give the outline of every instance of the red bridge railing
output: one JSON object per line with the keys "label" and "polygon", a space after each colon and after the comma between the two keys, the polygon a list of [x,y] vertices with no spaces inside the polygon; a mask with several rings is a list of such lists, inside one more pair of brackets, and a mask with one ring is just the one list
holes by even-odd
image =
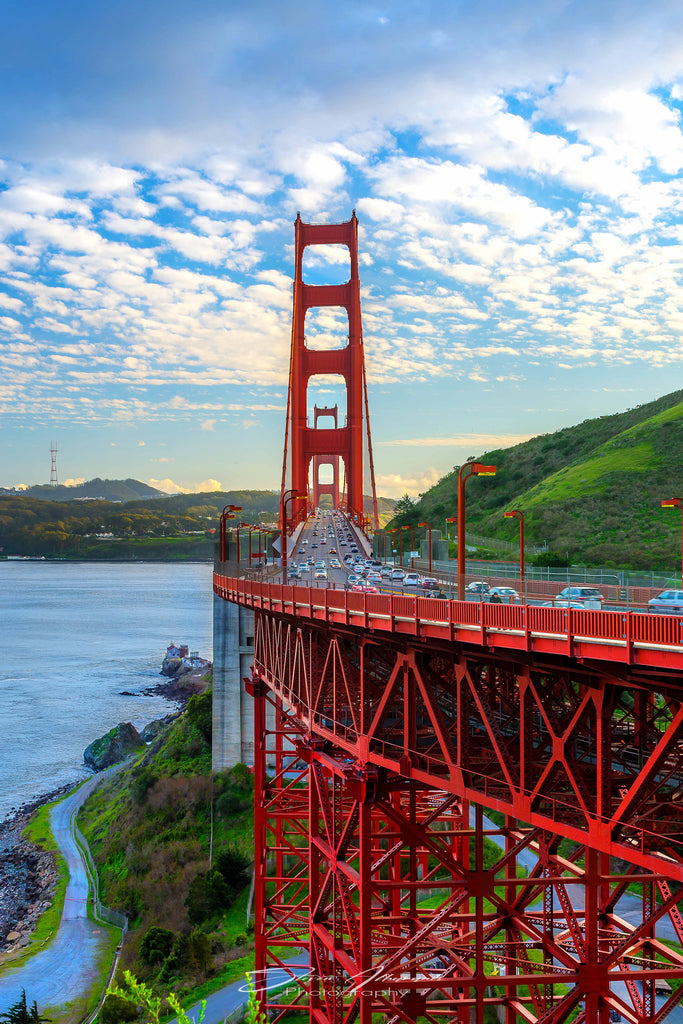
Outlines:
{"label": "red bridge railing", "polygon": [[424,597],[416,595],[371,594],[238,579],[214,573],[214,590],[223,599],[258,609],[317,620],[413,636],[428,637],[494,648],[508,648],[669,669],[683,670],[683,617],[625,611],[606,611],[525,605],[502,605]]}

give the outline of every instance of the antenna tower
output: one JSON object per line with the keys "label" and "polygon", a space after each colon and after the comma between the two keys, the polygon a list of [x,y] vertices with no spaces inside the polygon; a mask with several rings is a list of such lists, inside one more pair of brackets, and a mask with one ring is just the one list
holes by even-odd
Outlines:
{"label": "antenna tower", "polygon": [[51,441],[51,446],[50,450],[51,456],[51,465],[50,486],[54,487],[58,487],[57,458],[58,450],[56,445],[56,441]]}

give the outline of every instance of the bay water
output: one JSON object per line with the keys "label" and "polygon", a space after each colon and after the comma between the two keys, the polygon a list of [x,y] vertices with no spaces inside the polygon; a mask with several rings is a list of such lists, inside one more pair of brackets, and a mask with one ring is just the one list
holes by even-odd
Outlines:
{"label": "bay water", "polygon": [[81,563],[0,561],[0,818],[24,802],[67,783],[74,783],[92,774],[83,761],[85,746],[121,722],[131,722],[138,728],[175,710],[176,704],[160,696],[145,695],[143,691],[161,681],[160,666],[168,644],[183,643],[212,661],[212,565],[199,563]]}

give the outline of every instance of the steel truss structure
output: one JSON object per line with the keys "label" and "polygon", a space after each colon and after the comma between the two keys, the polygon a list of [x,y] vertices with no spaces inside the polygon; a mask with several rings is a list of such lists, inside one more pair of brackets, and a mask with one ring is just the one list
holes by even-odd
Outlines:
{"label": "steel truss structure", "polygon": [[[617,1013],[632,1024],[676,1019],[683,993],[683,921],[677,909],[683,885],[683,708],[679,676],[551,658],[544,662],[508,651],[503,659],[484,647],[393,637],[257,609],[254,676],[248,686],[255,699],[257,978],[260,999],[274,1021],[304,1007],[319,1024],[442,1021],[608,1022]],[[266,731],[266,704],[275,708],[275,728]],[[657,934],[665,922],[671,946]]]}

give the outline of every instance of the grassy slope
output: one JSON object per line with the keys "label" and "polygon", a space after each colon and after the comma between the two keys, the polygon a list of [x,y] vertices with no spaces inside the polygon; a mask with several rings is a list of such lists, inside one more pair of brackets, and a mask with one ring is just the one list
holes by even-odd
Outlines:
{"label": "grassy slope", "polygon": [[[550,548],[593,563],[672,569],[680,560],[680,520],[677,514],[660,508],[660,499],[680,493],[680,469],[683,464],[683,390],[623,413],[591,420],[549,435],[542,435],[515,447],[486,453],[480,458],[498,466],[497,477],[471,480],[467,486],[467,528],[514,541],[518,524],[502,519],[502,511],[516,507],[524,509],[527,540],[537,542],[548,541]],[[411,518],[431,521],[435,526],[457,511],[457,474],[454,470],[423,496]]]}
{"label": "grassy slope", "polygon": [[[100,874],[102,902],[129,914],[133,927],[124,949],[121,969],[131,968],[138,977],[153,981],[159,972],[139,962],[139,942],[152,924],[169,929],[178,934],[192,932],[184,901],[193,877],[208,868],[210,833],[210,802],[214,796],[213,856],[229,845],[238,847],[253,859],[253,822],[251,778],[242,786],[240,806],[229,813],[222,813],[222,795],[233,790],[234,773],[227,772],[211,777],[211,745],[185,714],[162,735],[131,766],[97,789],[79,814],[79,823],[89,843]],[[226,913],[202,927],[213,938],[215,967],[220,969],[236,956],[235,938],[246,931],[246,903],[248,893],[246,889]],[[200,971],[182,970],[172,988],[179,993],[189,992],[204,979]]]}

